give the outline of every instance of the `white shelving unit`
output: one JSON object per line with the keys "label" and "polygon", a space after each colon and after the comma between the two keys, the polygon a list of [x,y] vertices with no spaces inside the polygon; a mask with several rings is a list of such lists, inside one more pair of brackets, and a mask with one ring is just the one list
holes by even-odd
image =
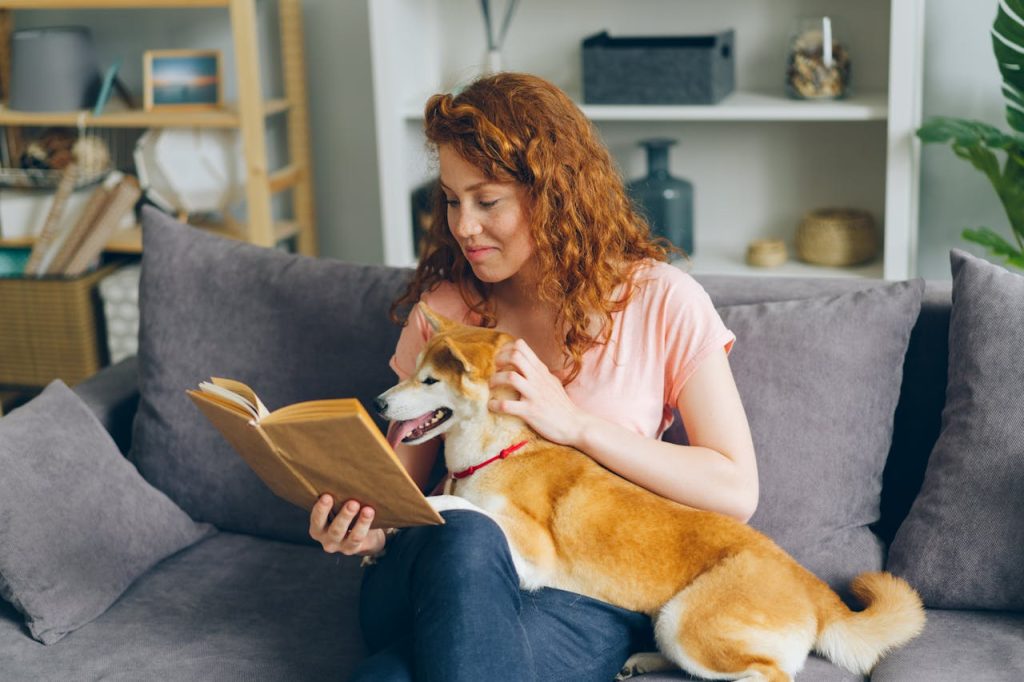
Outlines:
{"label": "white shelving unit", "polygon": [[[770,0],[524,0],[519,6],[503,54],[505,68],[544,76],[581,102],[581,40],[604,29],[615,35],[701,34],[732,27],[736,32],[736,91],[719,104],[707,106],[580,106],[597,127],[627,179],[644,176],[647,163],[637,141],[654,135],[677,138],[670,160],[671,174],[690,180],[695,186],[695,252],[690,266],[693,272],[711,273],[904,278],[914,275],[917,247],[918,145],[912,133],[919,126],[924,0]],[[422,135],[422,106],[430,95],[472,80],[480,72],[485,50],[479,4],[473,0],[368,0],[370,21],[384,253],[388,265],[413,264],[410,190],[437,172]],[[837,38],[849,47],[853,68],[852,96],[836,102],[797,101],[786,98],[783,87],[787,41],[798,18],[810,15],[831,15]],[[851,206],[870,210],[884,233],[883,253],[876,262],[854,268],[819,268],[795,261],[791,238],[803,213],[823,206]],[[769,270],[749,268],[743,261],[748,241],[766,237],[782,237],[790,243],[790,264]]]}

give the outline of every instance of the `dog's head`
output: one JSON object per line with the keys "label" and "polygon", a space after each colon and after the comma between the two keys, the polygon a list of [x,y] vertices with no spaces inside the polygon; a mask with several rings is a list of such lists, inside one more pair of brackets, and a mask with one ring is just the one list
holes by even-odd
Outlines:
{"label": "dog's head", "polygon": [[460,422],[488,417],[487,403],[490,397],[489,379],[495,370],[495,355],[502,346],[512,340],[511,336],[494,330],[458,324],[439,315],[422,302],[417,304],[435,333],[418,359],[416,371],[406,380],[377,397],[373,404],[381,416],[396,423],[388,437],[393,446],[397,443],[418,444],[444,433]]}

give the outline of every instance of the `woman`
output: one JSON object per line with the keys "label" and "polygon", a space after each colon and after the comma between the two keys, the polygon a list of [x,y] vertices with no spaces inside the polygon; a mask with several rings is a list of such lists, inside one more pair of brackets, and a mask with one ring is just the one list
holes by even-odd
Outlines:
{"label": "woman", "polygon": [[[610,156],[579,109],[556,86],[533,76],[505,73],[478,80],[458,95],[434,95],[426,105],[426,136],[438,151],[441,192],[428,244],[409,289],[396,305],[424,300],[445,317],[503,330],[519,340],[499,352],[499,370],[491,384],[511,386],[522,395],[519,400],[491,401],[491,409],[519,416],[546,439],[578,448],[609,469],[655,493],[693,507],[717,511],[747,521],[757,504],[757,473],[749,429],[727,359],[733,340],[699,284],[666,261],[666,250],[652,240],[646,223],[634,212]],[[326,496],[311,511],[310,533],[329,552],[381,557],[365,576],[361,599],[362,630],[372,653],[355,675],[359,680],[610,680],[650,625],[645,616],[554,588],[522,593],[503,535],[490,519],[469,511],[445,512],[445,526],[407,529],[389,540],[380,529],[369,530],[374,511],[350,500],[332,521],[328,517],[332,501]],[[391,365],[402,380],[414,371],[416,357],[430,336],[426,322],[416,309],[405,325]],[[415,446],[399,444],[395,450],[412,477],[426,490],[441,445],[437,439]],[[690,444],[685,446],[659,441],[676,408],[685,424]]]}

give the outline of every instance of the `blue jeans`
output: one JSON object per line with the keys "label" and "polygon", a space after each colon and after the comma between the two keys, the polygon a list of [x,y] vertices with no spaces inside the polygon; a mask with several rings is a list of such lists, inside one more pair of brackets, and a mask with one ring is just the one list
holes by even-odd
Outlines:
{"label": "blue jeans", "polygon": [[458,510],[443,513],[446,525],[405,529],[391,540],[385,556],[366,572],[361,591],[360,614],[363,633],[371,655],[363,661],[351,679],[362,682],[446,682],[563,681],[610,682],[632,651],[652,646],[650,619],[645,615],[562,590],[544,588],[533,592],[520,590],[518,578],[504,535],[492,520],[474,511]]}

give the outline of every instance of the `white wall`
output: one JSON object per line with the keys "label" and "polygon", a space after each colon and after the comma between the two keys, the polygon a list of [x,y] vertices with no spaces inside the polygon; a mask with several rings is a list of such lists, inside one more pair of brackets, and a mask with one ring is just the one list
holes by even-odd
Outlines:
{"label": "white wall", "polygon": [[[923,117],[948,116],[980,120],[1009,131],[1005,118],[1000,77],[991,46],[990,30],[999,0],[928,0],[926,8],[926,35],[923,96]],[[927,278],[949,279],[949,248],[962,248],[982,256],[982,249],[962,240],[959,236],[964,227],[988,226],[1010,238],[1009,222],[992,186],[984,176],[967,162],[955,156],[948,145],[929,144],[922,147],[921,199],[918,274]]]}

